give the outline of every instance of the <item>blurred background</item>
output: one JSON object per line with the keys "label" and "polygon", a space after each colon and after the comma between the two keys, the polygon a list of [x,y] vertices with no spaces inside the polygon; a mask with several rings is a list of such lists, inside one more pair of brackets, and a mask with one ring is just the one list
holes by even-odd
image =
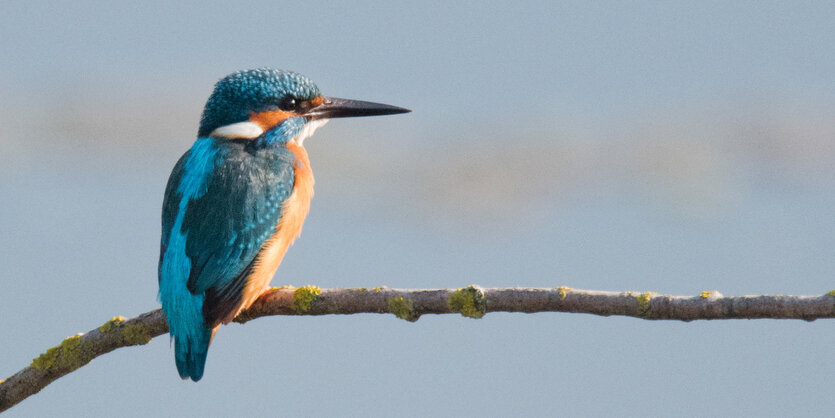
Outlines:
{"label": "blurred background", "polygon": [[[714,289],[726,294],[821,294],[835,288],[835,45],[835,5],[831,2],[368,2],[342,3],[273,1],[141,3],[4,1],[0,5],[0,228],[0,377],[11,375],[66,336],[91,330],[115,315],[133,316],[156,308],[161,197],[172,165],[194,140],[202,107],[216,79],[239,69],[267,66],[298,71],[312,78],[326,95],[377,101],[412,108],[411,115],[333,121],[306,143],[317,178],[316,196],[303,233],[282,264],[273,284],[355,287],[567,286],[575,288],[691,295]],[[544,313],[490,314],[478,321],[458,316],[426,316],[412,324],[388,315],[268,318],[223,328],[211,347],[205,378],[197,384],[179,381],[167,337],[102,356],[10,410],[8,416],[648,416],[829,416],[835,405],[834,322],[773,321],[653,322],[627,318]]]}

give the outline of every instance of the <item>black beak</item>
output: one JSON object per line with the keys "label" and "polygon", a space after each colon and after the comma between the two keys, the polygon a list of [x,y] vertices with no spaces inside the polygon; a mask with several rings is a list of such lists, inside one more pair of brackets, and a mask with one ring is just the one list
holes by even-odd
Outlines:
{"label": "black beak", "polygon": [[412,112],[411,110],[399,107],[383,104],[356,100],[328,97],[323,97],[324,102],[311,110],[305,115],[314,119],[323,119],[349,117],[372,116],[387,115]]}

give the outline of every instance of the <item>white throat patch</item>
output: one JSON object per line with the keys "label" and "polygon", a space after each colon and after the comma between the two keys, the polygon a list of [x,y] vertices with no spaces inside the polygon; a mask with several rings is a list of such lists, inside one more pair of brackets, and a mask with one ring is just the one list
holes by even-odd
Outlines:
{"label": "white throat patch", "polygon": [[303,146],[304,140],[313,135],[316,130],[327,123],[330,119],[318,119],[316,120],[310,121],[305,124],[302,130],[294,139],[294,140],[298,146]]}
{"label": "white throat patch", "polygon": [[252,139],[257,138],[263,134],[264,130],[256,123],[249,121],[245,121],[222,126],[212,131],[209,136],[212,137],[239,138]]}

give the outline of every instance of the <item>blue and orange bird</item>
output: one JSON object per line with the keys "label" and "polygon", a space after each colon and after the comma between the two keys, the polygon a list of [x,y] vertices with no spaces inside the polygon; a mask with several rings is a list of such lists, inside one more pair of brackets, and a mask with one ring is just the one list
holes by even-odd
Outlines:
{"label": "blue and orange bird", "polygon": [[167,183],[162,212],[162,231],[159,270],[159,296],[174,344],[176,365],[181,378],[197,381],[203,376],[208,347],[220,324],[227,324],[240,312],[249,307],[268,286],[288,248],[300,233],[313,195],[314,178],[303,141],[331,118],[399,114],[410,110],[389,105],[323,96],[312,81],[297,73],[264,68],[233,73],[217,83],[204,108],[196,141],[176,164]]}

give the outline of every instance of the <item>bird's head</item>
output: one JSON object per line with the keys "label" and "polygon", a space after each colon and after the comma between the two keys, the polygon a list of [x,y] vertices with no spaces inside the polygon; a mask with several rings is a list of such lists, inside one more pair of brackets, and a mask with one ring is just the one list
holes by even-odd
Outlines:
{"label": "bird's head", "polygon": [[198,136],[253,139],[267,137],[269,142],[294,140],[299,144],[317,128],[331,118],[382,115],[404,113],[411,110],[383,104],[322,96],[316,84],[303,75],[293,72],[264,68],[236,72],[225,77],[218,82],[203,111]]}

